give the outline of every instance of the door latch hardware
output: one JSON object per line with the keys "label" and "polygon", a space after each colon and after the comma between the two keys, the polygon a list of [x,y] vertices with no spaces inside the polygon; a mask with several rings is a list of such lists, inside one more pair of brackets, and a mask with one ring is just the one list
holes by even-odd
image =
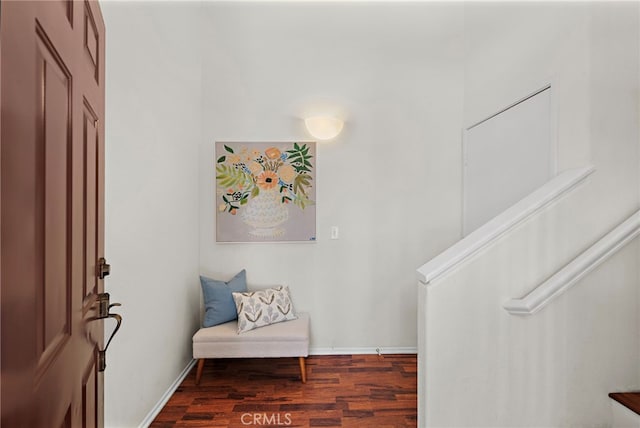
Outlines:
{"label": "door latch hardware", "polygon": [[117,323],[103,350],[98,350],[98,371],[103,372],[106,367],[106,352],[112,340],[120,328],[122,321],[122,316],[115,313],[110,313],[110,309],[115,306],[121,306],[121,303],[110,303],[110,297],[109,293],[100,293],[97,298],[98,308],[98,315],[91,320],[99,320],[111,318],[115,319]]}
{"label": "door latch hardware", "polygon": [[110,265],[106,263],[106,258],[102,257],[98,260],[97,271],[97,275],[99,279],[103,279],[110,274],[110,270],[111,266]]}
{"label": "door latch hardware", "polygon": [[110,304],[110,293],[99,293],[97,296],[97,302],[99,306],[98,309],[98,315],[97,319],[107,318],[110,313],[110,309],[115,306],[121,306],[121,303],[116,303]]}

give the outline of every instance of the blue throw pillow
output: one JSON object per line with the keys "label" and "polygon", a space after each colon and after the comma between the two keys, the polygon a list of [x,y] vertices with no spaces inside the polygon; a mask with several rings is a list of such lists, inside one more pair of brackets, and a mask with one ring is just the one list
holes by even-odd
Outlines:
{"label": "blue throw pillow", "polygon": [[200,276],[203,293],[205,308],[205,315],[203,323],[203,327],[210,327],[237,319],[237,313],[235,303],[232,296],[233,292],[247,292],[246,279],[246,272],[244,269],[227,282],[212,279]]}

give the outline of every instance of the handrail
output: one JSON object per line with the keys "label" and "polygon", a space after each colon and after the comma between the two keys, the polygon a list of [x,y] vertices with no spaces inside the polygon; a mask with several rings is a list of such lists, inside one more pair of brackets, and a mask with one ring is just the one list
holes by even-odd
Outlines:
{"label": "handrail", "polygon": [[425,264],[417,270],[420,282],[427,284],[455,268],[470,257],[477,253],[525,220],[553,202],[569,191],[575,188],[586,180],[595,170],[591,165],[586,167],[568,170],[558,175],[530,194],[462,239],[452,246]]}
{"label": "handrail", "polygon": [[520,299],[512,299],[502,306],[512,315],[532,315],[544,308],[547,304],[577,283],[582,278],[622,248],[640,234],[640,210],[630,217],[553,275],[524,297]]}

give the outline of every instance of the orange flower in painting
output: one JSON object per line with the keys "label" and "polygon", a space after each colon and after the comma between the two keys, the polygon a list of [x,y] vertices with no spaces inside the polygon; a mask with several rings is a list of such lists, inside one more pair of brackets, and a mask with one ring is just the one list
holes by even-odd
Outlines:
{"label": "orange flower in painting", "polygon": [[278,148],[272,147],[265,150],[265,153],[268,158],[272,160],[277,159],[281,156],[281,152]]}
{"label": "orange flower in painting", "polygon": [[256,176],[260,174],[260,173],[263,169],[262,164],[261,166],[258,162],[252,161],[248,164],[248,167],[252,174],[256,175]]}
{"label": "orange flower in painting", "polygon": [[294,169],[291,165],[283,165],[283,166],[279,168],[278,172],[280,177],[284,182],[289,183],[293,182],[294,179],[296,175],[296,173]]}
{"label": "orange flower in painting", "polygon": [[273,189],[277,185],[278,181],[278,176],[272,171],[265,171],[259,175],[257,179],[257,184],[261,189],[268,190]]}

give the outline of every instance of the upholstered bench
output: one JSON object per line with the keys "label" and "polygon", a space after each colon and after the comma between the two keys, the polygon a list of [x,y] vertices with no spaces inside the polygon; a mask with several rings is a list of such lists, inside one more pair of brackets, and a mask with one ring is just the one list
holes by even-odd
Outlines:
{"label": "upholstered bench", "polygon": [[306,384],[306,374],[305,359],[308,355],[309,343],[309,317],[307,313],[297,313],[298,319],[281,322],[238,334],[237,329],[237,321],[233,321],[207,328],[201,328],[193,337],[193,358],[198,360],[196,376],[196,384],[199,384],[202,375],[205,359],[220,358],[263,358],[286,357],[298,357],[299,361],[302,382]]}

